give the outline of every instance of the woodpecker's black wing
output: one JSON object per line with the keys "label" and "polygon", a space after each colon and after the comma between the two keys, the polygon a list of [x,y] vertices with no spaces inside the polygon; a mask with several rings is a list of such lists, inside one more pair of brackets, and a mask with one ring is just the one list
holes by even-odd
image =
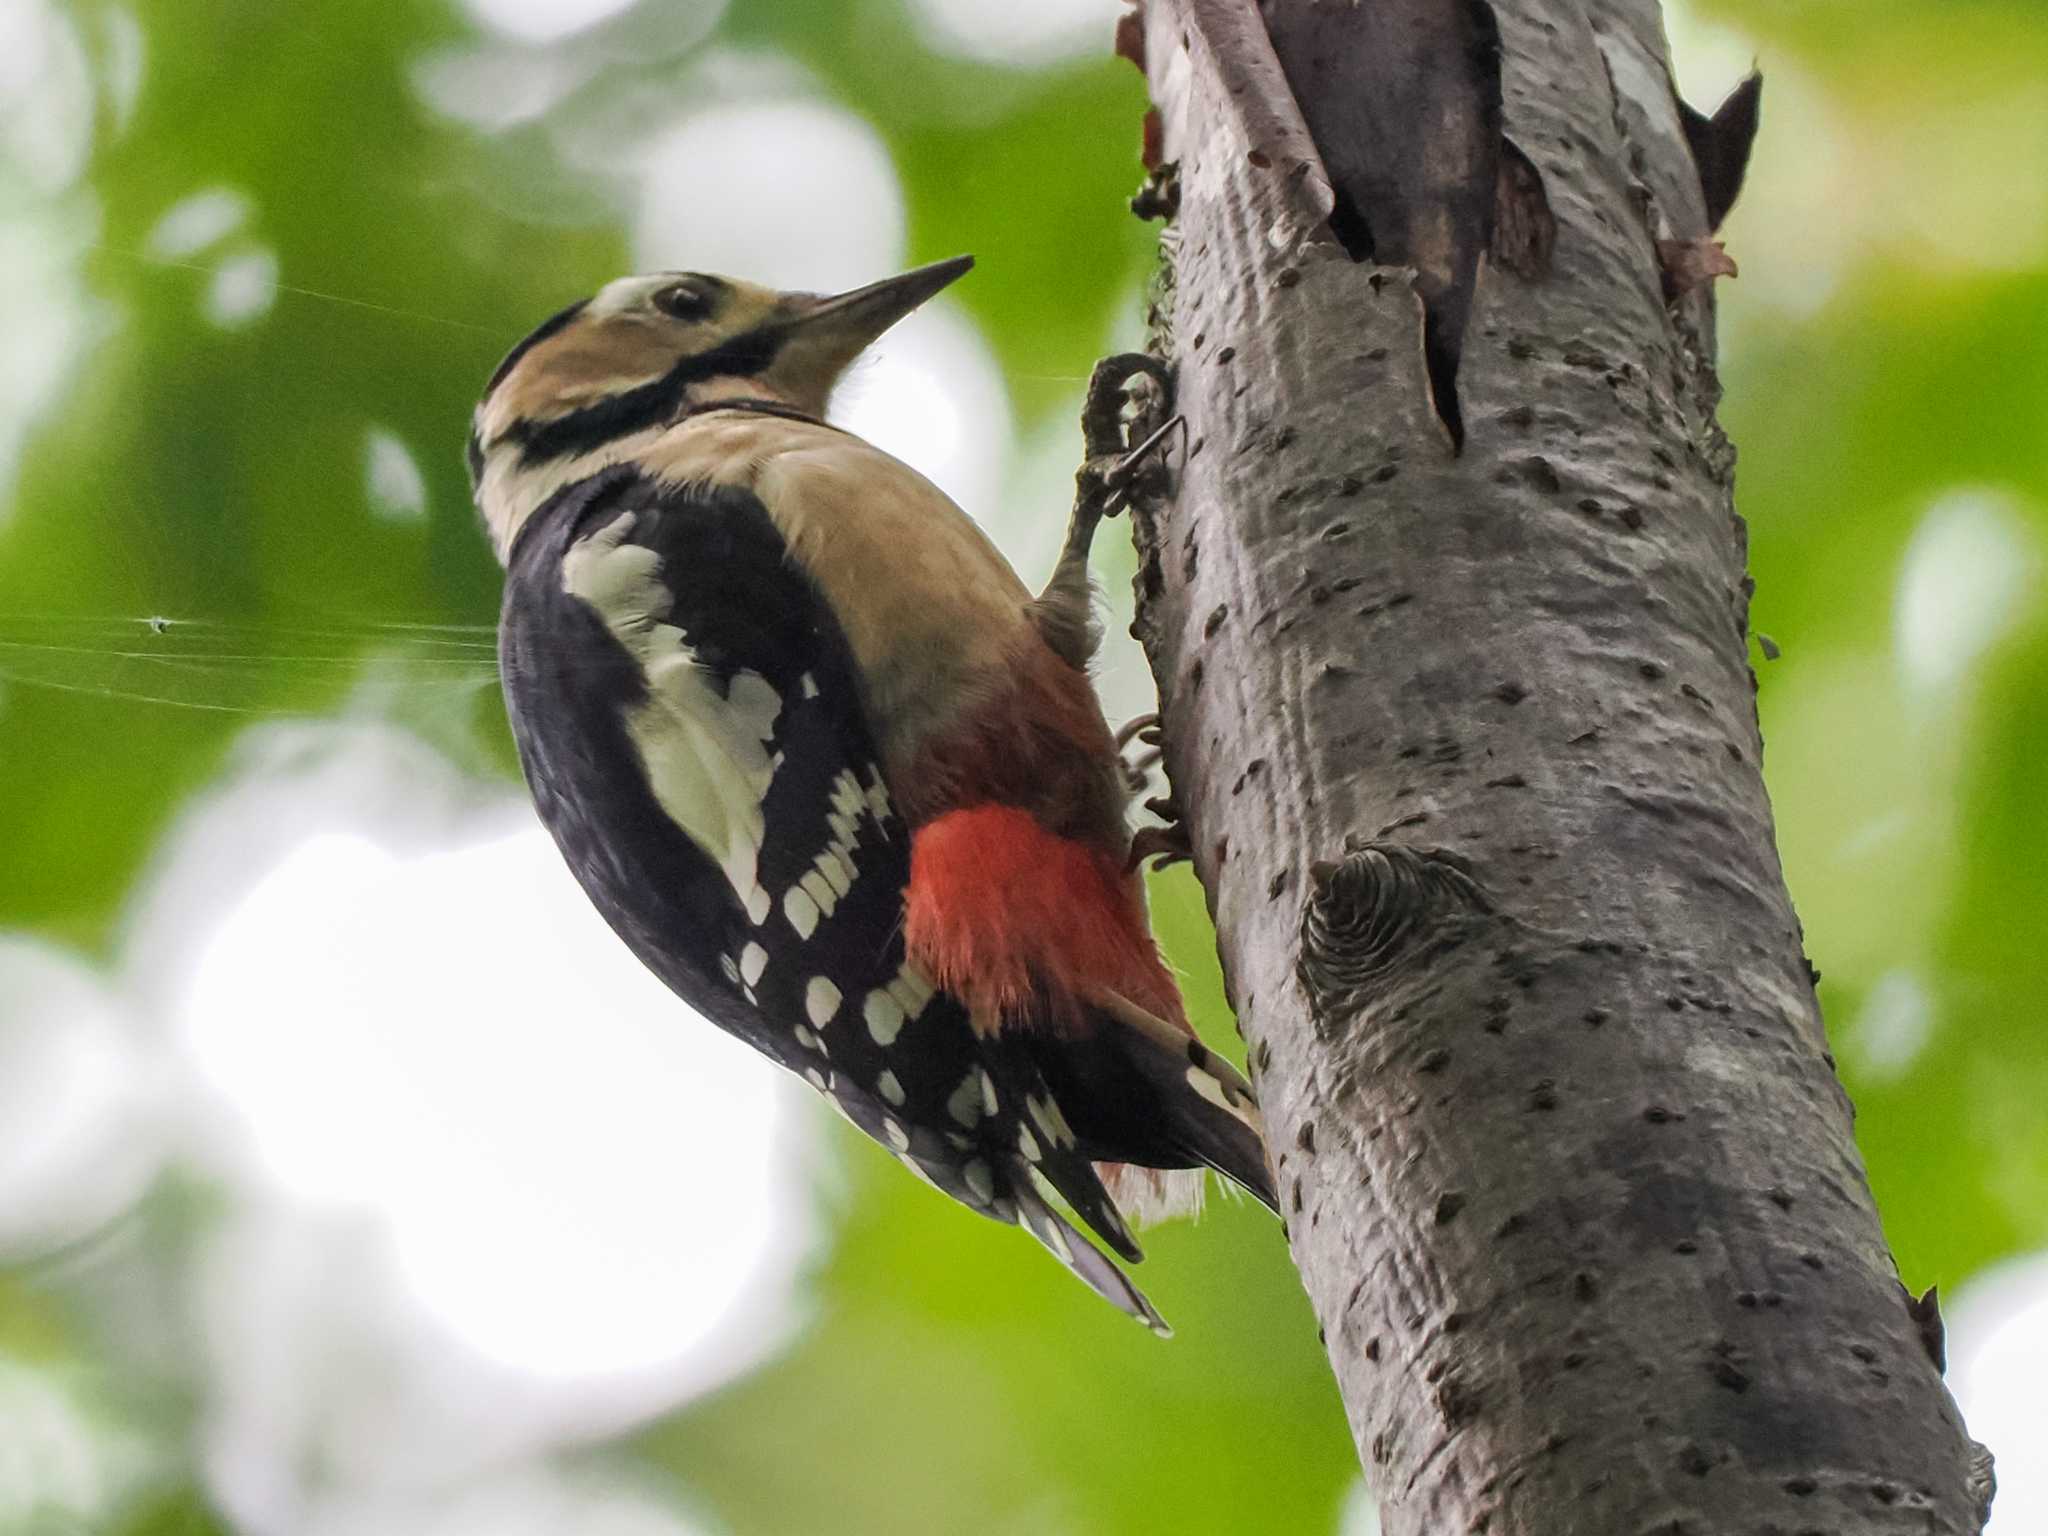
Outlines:
{"label": "woodpecker's black wing", "polygon": [[963,1007],[907,962],[901,932],[911,841],[885,790],[849,647],[831,612],[750,490],[708,484],[662,485],[623,465],[562,490],[533,516],[511,549],[500,632],[501,674],[522,765],[541,816],[591,900],[637,956],[697,1011],[805,1078],[865,1132],[938,1188],[989,1216],[1023,1224],[1090,1286],[1151,1326],[1164,1328],[1147,1301],[1040,1198],[1034,1170],[1126,1258],[1140,1254],[1033,1058],[999,1039],[976,1034]]}

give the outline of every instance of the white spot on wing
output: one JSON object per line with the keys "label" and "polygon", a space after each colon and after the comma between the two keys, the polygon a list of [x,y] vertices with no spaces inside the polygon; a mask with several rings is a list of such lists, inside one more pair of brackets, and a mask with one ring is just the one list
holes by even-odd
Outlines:
{"label": "white spot on wing", "polygon": [[876,989],[868,994],[864,1004],[863,1013],[869,1032],[879,1045],[886,1047],[894,1042],[907,1020],[903,1009],[886,990]]}
{"label": "white spot on wing", "polygon": [[900,1081],[893,1071],[883,1070],[877,1081],[877,1085],[883,1097],[893,1105],[900,1107],[906,1102],[906,1093]]}
{"label": "white spot on wing", "polygon": [[851,889],[854,873],[850,862],[837,847],[828,849],[817,861],[817,869],[834,891],[836,897],[843,898]]}
{"label": "white spot on wing", "polygon": [[1064,1232],[1058,1225],[1048,1223],[1042,1237],[1048,1246],[1063,1263],[1071,1263],[1073,1256],[1072,1250]]}
{"label": "white spot on wing", "polygon": [[972,1192],[984,1202],[991,1200],[994,1194],[993,1174],[988,1164],[983,1159],[974,1159],[967,1162],[962,1169],[965,1181]]}
{"label": "white spot on wing", "polygon": [[887,818],[891,811],[891,803],[887,789],[880,776],[879,770],[871,767],[868,771],[870,783],[865,796],[870,812],[879,820]]}
{"label": "white spot on wing", "polygon": [[984,1071],[978,1066],[968,1072],[946,1101],[947,1112],[957,1123],[970,1128],[979,1123],[983,1113],[982,1106]]}
{"label": "white spot on wing", "polygon": [[891,1117],[884,1117],[882,1127],[891,1145],[899,1152],[907,1151],[910,1145],[910,1138],[903,1126]]}
{"label": "white spot on wing", "polygon": [[888,991],[902,1009],[908,1019],[914,1020],[920,1017],[934,994],[935,988],[919,969],[906,962],[898,976],[888,984]]}
{"label": "white spot on wing", "polygon": [[1026,1102],[1029,1115],[1044,1135],[1056,1145],[1076,1145],[1076,1139],[1057,1104],[1049,1099],[1042,1100],[1035,1096],[1027,1095]]}
{"label": "white spot on wing", "polygon": [[739,960],[740,975],[745,985],[751,987],[758,983],[765,970],[768,957],[767,951],[759,944],[750,942],[743,950]]}
{"label": "white spot on wing", "polygon": [[799,883],[802,889],[808,893],[824,916],[830,916],[837,904],[838,894],[819,871],[812,869],[801,877]]}
{"label": "white spot on wing", "polygon": [[1210,1075],[1195,1068],[1190,1068],[1185,1075],[1188,1084],[1197,1094],[1224,1109],[1230,1109],[1229,1102],[1223,1093],[1221,1085]]}
{"label": "white spot on wing", "polygon": [[818,905],[808,892],[801,887],[793,887],[785,893],[783,904],[785,917],[799,937],[807,939],[814,933],[820,918]]}
{"label": "white spot on wing", "polygon": [[822,1028],[836,1016],[842,1001],[842,992],[828,977],[813,977],[808,984],[806,994],[806,1008],[808,1016],[815,1026]]}

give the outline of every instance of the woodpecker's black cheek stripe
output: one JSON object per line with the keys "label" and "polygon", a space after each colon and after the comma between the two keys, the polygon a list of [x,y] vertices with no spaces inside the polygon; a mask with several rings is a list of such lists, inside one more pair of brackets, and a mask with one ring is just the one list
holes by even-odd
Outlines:
{"label": "woodpecker's black cheek stripe", "polygon": [[548,421],[519,421],[505,436],[519,445],[521,466],[530,467],[591,451],[609,442],[659,424],[675,416],[688,385],[722,377],[749,377],[767,370],[790,334],[784,325],[767,325],[739,335],[704,353],[683,358],[662,377]]}

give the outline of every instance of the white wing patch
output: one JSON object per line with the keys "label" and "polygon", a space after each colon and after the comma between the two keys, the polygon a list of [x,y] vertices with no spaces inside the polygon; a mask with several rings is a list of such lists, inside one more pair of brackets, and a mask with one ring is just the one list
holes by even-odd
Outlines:
{"label": "white wing patch", "polygon": [[919,1018],[934,995],[935,988],[917,967],[907,961],[889,983],[868,993],[863,1006],[863,1016],[871,1035],[879,1046],[890,1047],[905,1025]]}
{"label": "white wing patch", "polygon": [[668,601],[655,550],[624,542],[636,518],[627,512],[578,542],[563,558],[563,588],[592,606],[615,638],[641,666],[649,696],[627,716],[627,727],[659,805],[705,853],[717,861],[752,922],[758,925],[768,918],[774,904],[759,878],[764,799],[776,765],[767,748],[782,707],[781,697],[763,677],[749,669],[733,673],[725,698],[719,695],[680,627],[655,620]]}

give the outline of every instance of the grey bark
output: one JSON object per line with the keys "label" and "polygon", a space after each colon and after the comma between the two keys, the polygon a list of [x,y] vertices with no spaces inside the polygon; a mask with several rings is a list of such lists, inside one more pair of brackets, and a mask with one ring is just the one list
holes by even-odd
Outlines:
{"label": "grey bark", "polygon": [[1732,505],[1732,452],[1716,423],[1710,294],[1664,301],[1657,244],[1709,233],[1654,0],[1499,0],[1503,123],[1545,181],[1558,232],[1546,279],[1481,271],[1458,375],[1467,442],[1455,455],[1431,399],[1413,271],[1354,261],[1325,227],[1332,200],[1251,5],[1233,0],[1152,0],[1122,40],[1148,67],[1164,181],[1179,181],[1155,326],[1189,430],[1176,486],[1137,509],[1139,625],[1161,692],[1166,758],[1262,1097],[1288,1232],[1389,1534],[1977,1533],[1990,1484],[1899,1284],[1855,1145],[1774,844],[1747,651],[1744,531]]}

